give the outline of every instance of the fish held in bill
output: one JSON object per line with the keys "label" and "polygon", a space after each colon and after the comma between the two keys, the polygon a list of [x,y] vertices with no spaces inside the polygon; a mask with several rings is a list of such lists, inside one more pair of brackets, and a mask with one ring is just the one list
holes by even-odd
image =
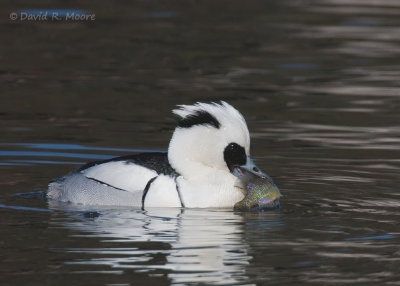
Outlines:
{"label": "fish held in bill", "polygon": [[245,197],[234,205],[234,210],[241,211],[257,211],[278,209],[280,208],[280,204],[279,200],[282,195],[277,187],[269,176],[265,174],[261,175],[239,167],[237,172],[241,173],[242,178],[247,190]]}

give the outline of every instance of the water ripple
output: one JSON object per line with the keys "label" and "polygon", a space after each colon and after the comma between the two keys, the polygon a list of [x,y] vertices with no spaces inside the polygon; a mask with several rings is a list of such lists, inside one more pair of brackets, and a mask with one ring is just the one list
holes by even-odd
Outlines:
{"label": "water ripple", "polygon": [[[92,160],[105,160],[122,154],[131,153],[154,152],[158,152],[162,150],[135,149],[125,148],[105,147],[87,146],[75,144],[49,143],[1,143],[0,146],[4,150],[0,150],[0,165],[5,166],[43,165],[70,164],[80,164]],[[107,154],[92,153],[95,151],[113,152],[113,154],[105,155]],[[55,160],[61,158],[78,159],[77,161]],[[29,159],[29,157],[38,157],[38,159]],[[71,150],[82,152],[71,152]]]}

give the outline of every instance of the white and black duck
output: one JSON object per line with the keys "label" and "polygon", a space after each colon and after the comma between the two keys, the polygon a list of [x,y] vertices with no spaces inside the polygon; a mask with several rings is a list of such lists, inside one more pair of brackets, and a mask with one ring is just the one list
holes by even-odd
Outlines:
{"label": "white and black duck", "polygon": [[246,122],[242,115],[233,107],[224,101],[219,103],[197,103],[193,105],[181,105],[172,112],[178,117],[178,124],[169,143],[168,152],[146,153],[115,158],[103,161],[91,162],[68,174],[51,182],[48,187],[47,195],[49,199],[88,205],[111,205],[147,207],[184,207],[193,208],[232,207],[244,198],[247,189],[243,184],[243,170],[264,177],[268,176],[257,168],[250,157],[250,137]]}

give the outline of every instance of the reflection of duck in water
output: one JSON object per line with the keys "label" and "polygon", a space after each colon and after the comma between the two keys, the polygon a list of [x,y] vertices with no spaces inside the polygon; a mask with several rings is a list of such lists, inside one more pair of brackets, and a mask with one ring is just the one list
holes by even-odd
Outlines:
{"label": "reflection of duck in water", "polygon": [[[268,239],[268,233],[281,226],[280,219],[282,214],[273,212],[268,214],[239,213],[229,210],[213,209],[150,208],[144,212],[139,209],[118,207],[114,208],[97,206],[100,216],[88,219],[81,213],[92,209],[92,206],[68,205],[49,199],[49,208],[56,211],[51,212],[51,226],[67,228],[71,237],[64,246],[67,254],[65,266],[76,264],[79,269],[91,274],[91,270],[97,274],[102,265],[110,265],[110,270],[131,273],[132,269],[156,275],[167,276],[170,282],[165,284],[180,284],[185,285],[193,283],[208,285],[224,284],[235,285],[250,283],[245,270],[252,260],[251,247],[248,242],[248,233],[258,232],[263,234],[262,239]],[[95,242],[82,243],[86,236]],[[63,251],[61,244],[57,251]]]}
{"label": "reflection of duck in water", "polygon": [[225,102],[208,104],[200,103],[193,105],[182,105],[172,112],[178,116],[178,125],[174,132],[167,153],[146,153],[135,155],[115,158],[108,160],[89,163],[79,169],[53,181],[49,185],[47,197],[51,199],[82,204],[101,205],[124,205],[148,207],[233,207],[235,203],[243,199],[246,193],[242,180],[247,184],[248,173],[264,178],[269,177],[255,166],[249,155],[250,145],[250,137],[246,123],[242,115],[234,108]]}

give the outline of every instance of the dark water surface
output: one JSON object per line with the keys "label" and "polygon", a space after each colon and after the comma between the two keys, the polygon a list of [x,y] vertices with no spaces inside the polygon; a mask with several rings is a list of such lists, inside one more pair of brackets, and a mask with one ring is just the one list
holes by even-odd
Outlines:
{"label": "dark water surface", "polygon": [[[4,2],[1,8],[0,88],[0,285],[194,285],[400,285],[400,1],[355,1],[327,0],[322,1],[109,1],[20,3]],[[284,195],[281,212],[239,213],[228,210],[155,209],[144,212],[136,209],[88,207],[49,203],[39,198],[13,195],[43,189],[50,179],[62,175],[88,161],[148,150],[166,150],[175,123],[169,111],[177,104],[225,100],[237,107],[246,117],[252,136],[252,154],[261,168],[274,178]],[[96,15],[95,21],[25,21],[8,19],[10,12],[42,8],[79,9]]]}

